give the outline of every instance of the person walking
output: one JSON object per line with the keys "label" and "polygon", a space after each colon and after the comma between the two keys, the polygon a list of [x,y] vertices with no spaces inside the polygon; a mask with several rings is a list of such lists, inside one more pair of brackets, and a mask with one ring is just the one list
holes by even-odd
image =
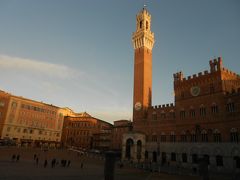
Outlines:
{"label": "person walking", "polygon": [[44,168],[46,168],[48,163],[47,160],[48,159],[45,159],[44,164]]}
{"label": "person walking", "polygon": [[36,160],[37,155],[35,153],[34,156],[34,160]]}

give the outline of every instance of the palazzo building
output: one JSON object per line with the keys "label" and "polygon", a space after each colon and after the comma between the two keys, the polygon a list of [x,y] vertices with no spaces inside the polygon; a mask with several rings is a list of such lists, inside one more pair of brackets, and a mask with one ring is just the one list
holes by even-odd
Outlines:
{"label": "palazzo building", "polygon": [[92,149],[105,150],[110,148],[111,144],[112,131],[112,127],[113,125],[109,123],[96,118],[85,112],[81,113],[79,113],[72,116],[66,116],[64,119],[62,142],[64,146],[70,146],[78,148],[87,149]]}
{"label": "palazzo building", "polygon": [[3,91],[0,91],[0,139],[9,139],[14,141],[18,144],[32,145],[36,145],[38,146],[44,144],[53,145],[60,144],[64,115],[68,113],[69,109],[65,108],[60,108],[56,106],[49,104],[44,103],[13,95]]}
{"label": "palazzo building", "polygon": [[224,67],[222,58],[220,57],[209,61],[210,70],[202,72],[187,77],[181,72],[173,73],[175,99],[174,103],[162,105],[152,105],[152,50],[154,43],[154,35],[151,31],[151,16],[145,7],[136,15],[136,32],[133,33],[132,39],[134,50],[134,80],[133,103],[133,130],[123,135],[122,146],[122,160],[126,161],[130,160],[136,162],[151,162],[159,164],[163,166],[167,164],[171,166],[179,166],[189,168],[198,167],[198,160],[204,158],[208,161],[210,171],[221,171],[232,172],[232,170],[240,170],[240,146],[239,142],[240,122],[240,76]]}

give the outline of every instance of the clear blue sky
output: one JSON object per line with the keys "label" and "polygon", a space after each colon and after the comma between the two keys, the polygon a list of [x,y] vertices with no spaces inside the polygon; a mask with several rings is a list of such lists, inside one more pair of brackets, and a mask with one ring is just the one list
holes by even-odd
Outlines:
{"label": "clear blue sky", "polygon": [[[96,117],[110,122],[120,119],[130,119],[132,115],[133,77],[133,50],[130,37],[135,30],[135,16],[143,6],[143,0],[48,0],[35,1],[31,0],[0,0],[0,89],[11,93],[62,107],[67,106],[77,112],[86,111]],[[186,76],[209,69],[208,62],[210,58],[222,56],[224,66],[238,73],[240,72],[240,0],[147,0],[148,9],[152,16],[152,30],[155,34],[155,45],[153,51],[153,106],[173,102],[173,73],[182,70]]]}

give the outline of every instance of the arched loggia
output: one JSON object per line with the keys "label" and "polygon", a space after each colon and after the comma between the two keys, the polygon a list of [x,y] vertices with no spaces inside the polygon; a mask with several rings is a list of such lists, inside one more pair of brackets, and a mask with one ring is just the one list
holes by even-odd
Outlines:
{"label": "arched loggia", "polygon": [[128,160],[130,160],[131,156],[131,152],[133,147],[134,142],[133,141],[130,137],[128,140],[127,138],[126,145],[126,154],[125,155]]}

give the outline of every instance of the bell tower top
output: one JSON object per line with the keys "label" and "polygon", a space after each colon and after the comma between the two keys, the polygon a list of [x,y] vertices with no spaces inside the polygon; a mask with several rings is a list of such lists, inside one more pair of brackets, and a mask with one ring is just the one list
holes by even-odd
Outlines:
{"label": "bell tower top", "polygon": [[132,37],[132,41],[134,49],[139,49],[137,48],[145,47],[149,49],[150,50],[152,50],[154,43],[154,33],[151,32],[151,16],[150,14],[145,7],[137,14],[136,19],[136,30],[133,34]]}

